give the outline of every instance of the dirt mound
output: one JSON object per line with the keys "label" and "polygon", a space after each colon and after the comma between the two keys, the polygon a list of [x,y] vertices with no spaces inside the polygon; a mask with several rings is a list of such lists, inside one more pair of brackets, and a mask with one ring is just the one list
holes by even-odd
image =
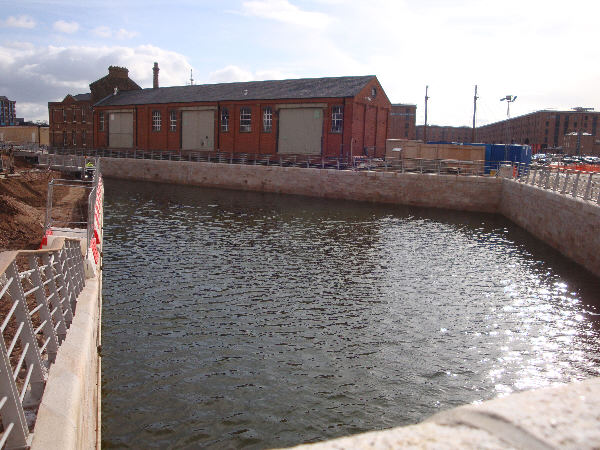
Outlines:
{"label": "dirt mound", "polygon": [[[0,251],[38,248],[43,236],[48,188],[48,183],[53,179],[66,178],[60,172],[41,170],[35,168],[22,161],[16,161],[17,170],[15,175],[0,178]],[[88,189],[57,186],[54,191],[53,200],[53,216],[58,226],[68,226],[67,222],[86,222]],[[85,227],[81,224],[77,227]]]}

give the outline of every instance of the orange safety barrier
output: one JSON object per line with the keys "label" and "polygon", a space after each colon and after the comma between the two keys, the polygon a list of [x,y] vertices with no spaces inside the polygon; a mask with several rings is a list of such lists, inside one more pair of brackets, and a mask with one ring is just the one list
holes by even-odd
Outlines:
{"label": "orange safety barrier", "polygon": [[52,229],[48,229],[42,239],[40,244],[39,249],[42,249],[48,242],[48,236],[52,235]]}
{"label": "orange safety barrier", "polygon": [[549,166],[554,169],[563,170],[561,171],[569,170],[587,172],[593,172],[600,173],[600,165],[582,164],[560,165],[553,164]]}

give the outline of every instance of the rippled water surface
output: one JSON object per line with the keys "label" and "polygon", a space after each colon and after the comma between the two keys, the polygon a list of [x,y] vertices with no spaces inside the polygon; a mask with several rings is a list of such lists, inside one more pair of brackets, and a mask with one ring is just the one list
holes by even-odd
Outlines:
{"label": "rippled water surface", "polygon": [[103,365],[103,443],[105,447],[264,448],[297,444],[420,421],[440,410],[517,391],[600,375],[600,281],[501,217],[496,216],[165,185],[107,180],[104,255]]}

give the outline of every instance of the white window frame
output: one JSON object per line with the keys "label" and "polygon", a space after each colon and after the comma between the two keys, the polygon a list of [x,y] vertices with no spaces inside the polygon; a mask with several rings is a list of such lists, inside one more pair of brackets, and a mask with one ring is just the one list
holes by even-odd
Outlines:
{"label": "white window frame", "polygon": [[177,131],[177,112],[175,111],[170,111],[170,118],[169,116],[170,124],[170,131],[173,132]]}
{"label": "white window frame", "polygon": [[104,112],[99,112],[99,131],[105,131],[105,117]]}
{"label": "white window frame", "polygon": [[332,106],[331,111],[331,133],[343,133],[343,106],[339,105],[335,105],[337,106]]}
{"label": "white window frame", "polygon": [[220,117],[221,123],[221,132],[228,132],[229,130],[229,111],[227,107],[223,107],[221,110],[221,119]]}
{"label": "white window frame", "polygon": [[251,123],[252,117],[251,108],[249,107],[244,107],[240,108],[240,132],[250,132],[252,131],[252,127]]}
{"label": "white window frame", "polygon": [[156,110],[152,112],[152,131],[155,132],[160,132],[161,130],[161,111]]}
{"label": "white window frame", "polygon": [[272,130],[273,115],[271,106],[266,106],[263,110],[263,132],[270,133]]}

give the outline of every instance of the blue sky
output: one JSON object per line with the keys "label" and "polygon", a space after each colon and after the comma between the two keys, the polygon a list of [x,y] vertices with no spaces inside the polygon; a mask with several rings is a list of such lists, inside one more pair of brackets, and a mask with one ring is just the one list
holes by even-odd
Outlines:
{"label": "blue sky", "polygon": [[547,1],[509,0],[498,1],[476,0],[355,0],[126,1],[66,0],[52,1],[0,1],[0,94],[17,101],[17,114],[30,120],[47,119],[47,102],[63,99],[66,94],[87,92],[89,83],[105,75],[110,64],[129,67],[131,77],[143,87],[151,87],[153,61],[160,63],[160,86],[182,85],[189,81],[191,68],[195,84],[247,80],[376,74],[392,103],[417,103],[417,124],[423,123],[425,85],[429,85],[428,124],[471,125],[474,84],[479,85],[478,124],[489,123],[506,118],[506,105],[498,100],[508,94],[519,96],[511,108],[511,116],[546,108],[567,109],[576,106],[600,108],[600,63],[597,26],[600,4],[597,0]]}

